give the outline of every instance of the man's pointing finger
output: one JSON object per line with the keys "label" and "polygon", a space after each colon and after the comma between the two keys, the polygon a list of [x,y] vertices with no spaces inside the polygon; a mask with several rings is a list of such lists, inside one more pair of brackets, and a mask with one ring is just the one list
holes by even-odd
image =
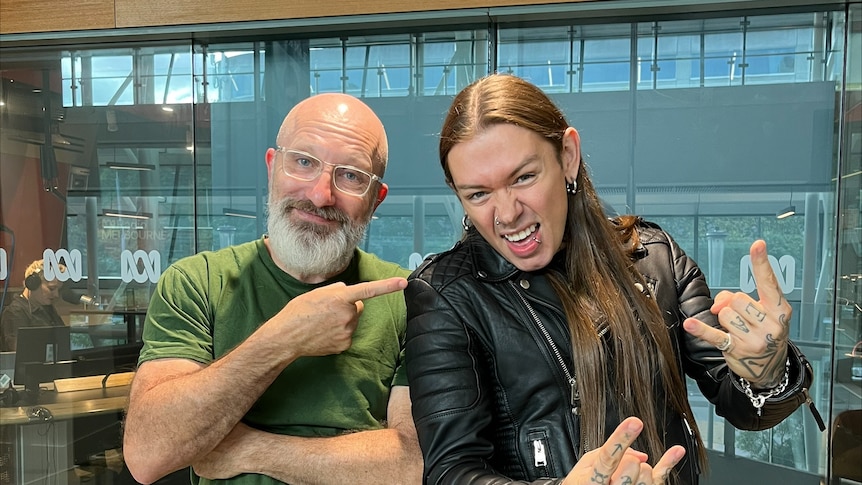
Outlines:
{"label": "man's pointing finger", "polygon": [[359,283],[345,287],[342,294],[346,300],[357,301],[387,294],[402,290],[407,287],[407,280],[402,277],[393,277],[388,279]]}

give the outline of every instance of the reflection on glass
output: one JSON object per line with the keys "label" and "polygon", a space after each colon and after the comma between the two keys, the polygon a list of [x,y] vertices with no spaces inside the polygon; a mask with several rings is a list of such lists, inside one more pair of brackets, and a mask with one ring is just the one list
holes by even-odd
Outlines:
{"label": "reflection on glass", "polygon": [[[390,165],[385,176],[391,190],[369,227],[361,248],[413,268],[428,254],[446,250],[460,238],[462,209],[441,177],[435,137],[452,94],[492,69],[525,77],[551,93],[581,133],[584,159],[610,212],[637,212],[662,225],[701,266],[713,290],[741,288],[746,282],[744,259],[753,238],[766,238],[793,307],[792,336],[811,359],[818,378],[810,394],[824,416],[831,409],[836,450],[853,438],[860,393],[853,348],[862,338],[862,246],[861,242],[862,127],[858,119],[860,36],[850,28],[844,53],[846,20],[840,11],[775,14],[602,23],[601,19],[523,22],[504,18],[474,30],[441,25],[429,30],[347,33],[323,29],[319,36],[250,38],[226,42],[126,42],[3,50],[0,62],[0,270],[12,296],[21,285],[21,258],[37,259],[46,248],[80,251],[80,279],[67,282],[79,294],[96,294],[103,304],[98,313],[63,308],[74,327],[115,325],[114,314],[143,311],[160,272],[182,256],[258,238],[265,231],[268,182],[264,156],[286,111],[299,100],[320,92],[346,92],[362,97],[381,115],[389,133]],[[776,430],[760,433],[733,433],[692,387],[692,404],[708,447],[808,474],[824,475],[829,464],[824,440],[802,412]],[[774,215],[791,201],[798,212],[780,221]],[[852,5],[850,20],[862,18],[862,6]],[[836,455],[835,471],[845,474]]]}

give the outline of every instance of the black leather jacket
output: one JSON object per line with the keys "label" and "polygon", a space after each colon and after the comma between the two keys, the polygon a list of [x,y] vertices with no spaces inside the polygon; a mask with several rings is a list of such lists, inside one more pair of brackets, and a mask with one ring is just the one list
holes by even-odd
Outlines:
{"label": "black leather jacket", "polygon": [[[570,387],[559,360],[572,369],[571,345],[561,305],[543,271],[522,272],[505,260],[473,229],[449,251],[431,257],[411,275],[405,294],[408,312],[406,359],[415,422],[425,462],[425,484],[453,484],[560,483],[581,455],[577,417],[571,412]],[[657,226],[643,222],[638,229],[641,242],[636,262],[665,316],[681,369],[697,382],[703,394],[730,423],[739,429],[760,430],[776,425],[805,401],[812,378],[810,365],[792,344],[790,382],[786,392],[768,400],[759,416],[716,348],[684,332],[681,322],[690,315],[717,327],[717,318],[709,312],[712,300],[702,272],[671,238]],[[686,458],[677,465],[676,484],[695,484],[698,480],[695,441],[684,418],[670,410],[665,430],[667,445],[680,444],[687,448]],[[615,409],[608,409],[608,435],[620,421]],[[582,396],[583,405],[589,405],[589,396]]]}

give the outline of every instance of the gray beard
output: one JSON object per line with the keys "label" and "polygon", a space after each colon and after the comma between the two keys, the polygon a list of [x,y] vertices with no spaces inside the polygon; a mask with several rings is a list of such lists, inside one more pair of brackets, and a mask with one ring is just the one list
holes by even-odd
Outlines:
{"label": "gray beard", "polygon": [[[350,263],[357,245],[363,237],[369,220],[362,222],[352,221],[341,211],[332,207],[318,208],[308,201],[299,201],[294,199],[272,200],[270,191],[267,227],[270,246],[277,261],[281,262],[292,275],[301,280],[311,277],[328,277],[343,271]],[[288,216],[289,211],[296,207],[327,219],[339,221],[341,225],[335,229],[306,222],[294,222]]]}

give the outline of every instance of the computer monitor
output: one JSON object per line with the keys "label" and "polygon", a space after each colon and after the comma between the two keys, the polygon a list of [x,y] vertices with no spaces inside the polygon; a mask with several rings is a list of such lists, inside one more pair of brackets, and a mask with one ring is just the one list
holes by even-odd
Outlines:
{"label": "computer monitor", "polygon": [[62,366],[53,365],[59,362],[67,362],[71,359],[70,336],[70,328],[66,326],[44,327],[22,327],[18,328],[16,347],[14,371],[14,384],[23,385],[26,390],[38,392],[40,383],[52,381],[57,378],[68,377],[67,375],[57,375]]}
{"label": "computer monitor", "polygon": [[14,380],[15,353],[14,351],[0,351],[0,374],[5,374]]}

